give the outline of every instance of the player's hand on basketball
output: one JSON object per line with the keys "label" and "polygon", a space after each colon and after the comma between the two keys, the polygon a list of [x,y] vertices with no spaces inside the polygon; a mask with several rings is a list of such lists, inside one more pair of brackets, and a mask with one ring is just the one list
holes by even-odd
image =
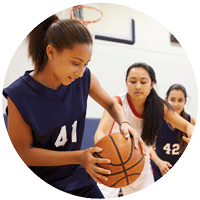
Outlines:
{"label": "player's hand on basketball", "polygon": [[103,168],[98,167],[96,164],[99,163],[110,163],[110,161],[109,159],[97,158],[92,155],[96,152],[100,152],[104,149],[97,147],[92,147],[83,151],[82,161],[82,165],[90,175],[95,181],[101,184],[100,180],[102,179],[107,180],[109,179],[105,176],[102,175],[104,174],[106,175],[111,173],[111,171]]}
{"label": "player's hand on basketball", "polygon": [[161,160],[158,164],[158,166],[163,177],[168,171],[169,171],[172,166],[169,162]]}
{"label": "player's hand on basketball", "polygon": [[188,138],[184,136],[183,135],[183,140],[188,143],[190,142],[190,138]]}
{"label": "player's hand on basketball", "polygon": [[146,154],[146,147],[144,142],[137,131],[130,126],[129,123],[122,123],[120,127],[120,131],[124,134],[125,138],[129,138],[130,136],[131,135],[132,135],[134,140],[135,146],[135,148],[138,148],[138,144],[140,144],[143,154]]}

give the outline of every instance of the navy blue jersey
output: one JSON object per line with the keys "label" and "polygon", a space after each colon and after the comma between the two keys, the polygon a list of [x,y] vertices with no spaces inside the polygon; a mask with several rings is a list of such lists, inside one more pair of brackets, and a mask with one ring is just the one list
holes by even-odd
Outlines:
{"label": "navy blue jersey", "polygon": [[[156,140],[155,147],[155,151],[160,159],[164,161],[168,161],[173,166],[178,160],[181,156],[182,154],[179,153],[180,147],[179,143],[178,142],[178,137],[179,133],[178,129],[172,129],[171,125],[167,122],[164,120],[163,119],[163,123],[160,129]],[[162,176],[156,164],[152,161],[151,162],[154,173],[154,177],[158,177],[160,178]],[[190,115],[189,117],[189,122],[190,120]],[[156,180],[159,178],[155,178]]]}
{"label": "navy blue jersey", "polygon": [[[32,128],[33,144],[34,147],[57,151],[71,151],[80,150],[81,146],[84,129],[88,95],[90,84],[90,72],[87,67],[83,76],[83,77],[77,79],[68,86],[63,85],[60,89],[56,90],[51,89],[41,84],[29,75],[30,71],[25,72],[24,76],[23,76],[18,79],[3,91],[5,97],[9,96],[19,111],[25,122]],[[63,188],[69,190],[84,187],[94,182],[92,179],[82,166],[78,165],[65,165],[67,166],[45,167],[28,166],[34,172],[45,181],[59,188]]]}

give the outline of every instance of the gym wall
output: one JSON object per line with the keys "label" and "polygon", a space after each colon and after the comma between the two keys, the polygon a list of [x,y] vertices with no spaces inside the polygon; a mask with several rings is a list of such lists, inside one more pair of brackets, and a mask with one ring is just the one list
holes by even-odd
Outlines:
{"label": "gym wall", "polygon": [[[185,86],[189,97],[185,109],[195,120],[197,116],[197,86],[193,70],[189,60],[184,50],[179,43],[170,42],[170,30],[168,30],[155,20],[145,14],[131,8],[126,7],[114,4],[95,4],[103,13],[103,17],[96,31],[96,35],[105,36],[127,40],[132,40],[132,31],[134,31],[134,44],[128,44],[98,39],[94,40],[93,54],[89,66],[90,70],[95,74],[103,88],[112,96],[126,92],[125,76],[127,68],[132,64],[136,62],[144,62],[153,67],[156,73],[157,81],[155,88],[160,97],[164,98],[167,90],[173,83],[179,83]],[[4,87],[6,87],[20,76],[24,74],[25,70],[33,69],[32,63],[27,54],[27,45],[25,39],[20,45],[13,57],[11,61],[5,78]],[[95,129],[98,125],[98,121],[101,117],[104,109],[89,97],[88,104],[87,117],[89,121],[86,125],[87,132],[91,129],[87,135],[94,134]],[[60,18],[69,18],[70,9],[59,12],[58,14]],[[7,104],[6,100],[3,97],[3,110],[5,114],[5,108]],[[132,30],[132,20],[134,20],[134,30]],[[88,129],[87,125],[95,127]],[[90,120],[94,120],[93,126],[92,123]]]}

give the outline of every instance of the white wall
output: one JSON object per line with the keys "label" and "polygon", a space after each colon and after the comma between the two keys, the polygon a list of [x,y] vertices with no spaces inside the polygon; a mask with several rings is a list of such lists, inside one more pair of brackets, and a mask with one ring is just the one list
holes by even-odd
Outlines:
{"label": "white wall", "polygon": [[[125,37],[130,29],[127,22],[131,20],[131,18],[135,20],[135,36],[136,42],[132,45],[123,44],[99,40],[94,40],[94,49],[92,59],[90,62],[89,67],[99,80],[101,84],[110,95],[112,96],[126,91],[125,78],[126,69],[132,64],[136,62],[145,62],[153,67],[156,73],[157,79],[157,84],[155,88],[159,95],[164,99],[167,90],[173,83],[181,83],[186,87],[189,97],[186,106],[186,111],[196,119],[197,115],[197,87],[194,74],[189,59],[180,45],[175,45],[170,42],[170,33],[166,28],[150,17],[136,10],[127,7],[111,4],[97,4],[104,14],[104,16],[97,30],[98,34],[104,33],[112,35],[116,31],[116,36]],[[7,86],[21,75],[23,75],[25,70],[33,68],[31,62],[27,57],[26,43],[24,40],[17,50],[9,66],[6,76],[4,86]],[[102,114],[103,110],[99,105],[90,98],[89,97],[87,117],[100,118]],[[65,16],[69,17],[69,9],[58,14],[61,17]],[[110,32],[106,27],[110,26]],[[4,99],[4,109],[6,102]],[[125,19],[121,19],[123,15]],[[109,16],[110,15],[113,17],[106,17]]]}
{"label": "white wall", "polygon": [[[112,96],[122,92],[126,91],[125,78],[126,69],[132,64],[136,62],[145,62],[153,67],[156,73],[157,79],[157,85],[155,88],[160,96],[164,99],[167,90],[173,83],[181,83],[186,87],[189,97],[186,106],[186,111],[196,118],[197,114],[197,87],[192,67],[188,58],[181,46],[171,44],[169,37],[170,34],[168,30],[156,21],[148,16],[138,11],[134,10],[132,12],[132,17],[135,21],[135,33],[136,43],[133,45],[129,45],[97,40],[96,39],[94,46],[94,51],[91,63],[89,64],[90,68],[97,76],[102,85],[107,91]],[[101,114],[101,108],[95,109],[90,109],[90,104],[92,108],[96,104],[90,98],[87,116],[90,117],[99,117]],[[114,9],[111,14],[117,17],[119,12],[114,13]],[[103,12],[111,12],[109,8]],[[121,29],[123,29],[123,23],[121,23]],[[101,23],[106,22],[106,19]]]}

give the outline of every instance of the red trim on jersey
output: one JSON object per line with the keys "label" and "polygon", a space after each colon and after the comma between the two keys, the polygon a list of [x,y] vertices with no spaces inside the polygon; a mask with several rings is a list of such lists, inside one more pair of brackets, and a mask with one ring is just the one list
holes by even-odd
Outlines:
{"label": "red trim on jersey", "polygon": [[[151,162],[150,162],[152,174],[154,174],[153,168],[152,167]],[[152,156],[150,152],[149,154],[150,158],[150,160]]]}
{"label": "red trim on jersey", "polygon": [[131,108],[132,111],[135,116],[141,119],[143,119],[137,112],[134,107],[131,101],[131,98],[129,94],[127,92],[127,96],[126,94],[127,98],[127,100],[130,108]]}
{"label": "red trim on jersey", "polygon": [[[122,107],[122,101],[120,97],[121,96],[115,96],[115,97],[118,101],[118,102]],[[114,121],[111,129],[109,133],[110,135],[111,133],[115,123],[115,121]]]}
{"label": "red trim on jersey", "polygon": [[110,131],[109,134],[111,134],[113,128],[115,123],[115,121],[114,121]]}
{"label": "red trim on jersey", "polygon": [[122,106],[122,101],[120,97],[121,96],[115,96],[115,98],[117,98],[119,104]]}
{"label": "red trim on jersey", "polygon": [[153,175],[154,173],[152,166],[151,164],[151,169]]}

